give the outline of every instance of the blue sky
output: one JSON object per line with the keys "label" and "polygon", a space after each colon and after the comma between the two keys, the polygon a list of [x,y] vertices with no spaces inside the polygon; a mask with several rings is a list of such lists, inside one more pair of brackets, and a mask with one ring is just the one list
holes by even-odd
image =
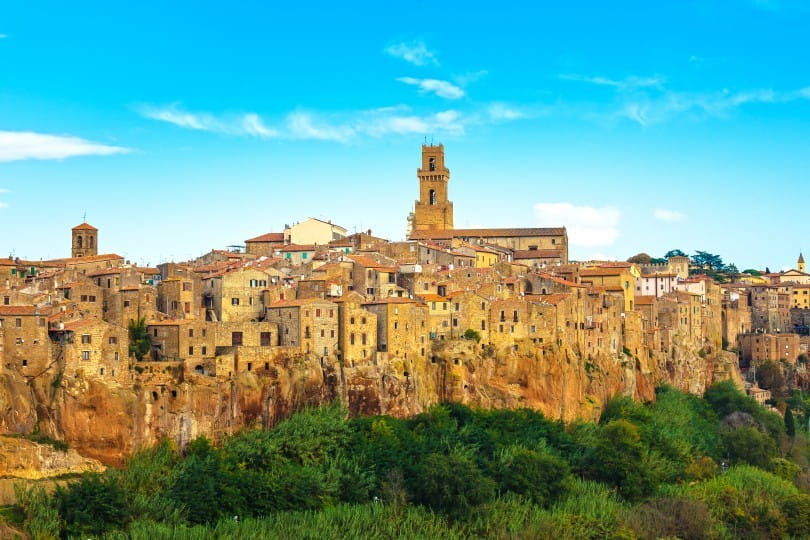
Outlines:
{"label": "blue sky", "polygon": [[568,226],[572,258],[608,257],[623,259],[642,250],[659,256],[671,248],[712,251],[741,267],[780,268],[793,265],[799,250],[810,251],[805,224],[810,195],[810,45],[810,4],[802,0],[727,0],[486,3],[425,1],[348,3],[194,2],[80,2],[5,0],[0,7],[0,253],[36,259],[68,256],[70,228],[86,219],[100,229],[100,250],[119,253],[139,263],[188,258],[314,216],[400,240],[418,188],[415,173],[423,138],[445,143],[456,226]]}

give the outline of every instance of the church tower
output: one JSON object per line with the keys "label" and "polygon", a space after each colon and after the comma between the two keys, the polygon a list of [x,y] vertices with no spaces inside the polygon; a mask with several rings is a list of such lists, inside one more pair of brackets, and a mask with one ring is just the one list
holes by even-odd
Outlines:
{"label": "church tower", "polygon": [[800,251],[800,254],[797,263],[797,269],[801,272],[806,272],[806,266],[804,258],[802,253]]}
{"label": "church tower", "polygon": [[430,230],[448,230],[453,229],[453,204],[448,199],[448,187],[450,172],[445,166],[444,148],[442,144],[432,145],[422,145],[422,159],[421,168],[416,169],[420,187],[420,197],[415,203],[415,209],[411,225],[411,231]]}
{"label": "church tower", "polygon": [[72,244],[71,257],[75,258],[79,257],[94,256],[98,254],[98,229],[85,222],[77,226],[72,229]]}

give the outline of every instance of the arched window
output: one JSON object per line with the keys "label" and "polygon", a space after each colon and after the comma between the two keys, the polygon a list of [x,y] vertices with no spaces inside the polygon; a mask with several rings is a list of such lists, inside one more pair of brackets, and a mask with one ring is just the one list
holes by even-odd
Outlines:
{"label": "arched window", "polygon": [[82,236],[78,236],[77,239],[77,247],[81,249],[83,246],[83,238]]}
{"label": "arched window", "polygon": [[431,205],[435,205],[436,203],[436,195],[435,190],[431,189],[429,193],[430,206]]}
{"label": "arched window", "polygon": [[433,157],[429,158],[429,171],[435,171],[435,158],[431,158]]}
{"label": "arched window", "polygon": [[92,249],[93,247],[94,249],[94,238],[93,236],[89,236],[89,242],[88,247]]}

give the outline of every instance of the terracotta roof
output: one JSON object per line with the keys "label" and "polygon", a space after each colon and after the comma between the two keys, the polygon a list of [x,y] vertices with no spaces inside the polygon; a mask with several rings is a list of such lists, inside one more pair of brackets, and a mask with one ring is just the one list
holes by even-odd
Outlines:
{"label": "terracotta roof", "polygon": [[315,251],[316,246],[312,245],[300,245],[290,244],[279,248],[279,251],[284,252],[296,252],[311,251]]}
{"label": "terracotta roof", "polygon": [[112,268],[107,268],[95,270],[86,274],[89,277],[95,277],[105,275],[120,274],[126,269],[122,267],[114,267]]}
{"label": "terracotta roof", "polygon": [[151,275],[159,275],[161,271],[156,268],[152,267],[136,267],[136,270],[144,274]]}
{"label": "terracotta roof", "polygon": [[525,295],[524,298],[527,302],[532,302],[537,303],[537,302],[550,304],[551,305],[557,305],[566,299],[570,295],[562,293],[556,293],[558,294],[542,295]]}
{"label": "terracotta roof", "polygon": [[427,294],[429,295],[418,295],[418,299],[419,298],[426,302],[446,302],[447,298],[444,297],[439,295],[431,294]]}
{"label": "terracotta roof", "polygon": [[35,306],[28,305],[24,306],[0,305],[0,315],[10,316],[25,315],[34,315],[38,314],[42,315],[46,315],[50,313],[50,308],[38,308]]}
{"label": "terracotta roof", "polygon": [[457,237],[521,237],[544,236],[562,236],[566,234],[566,230],[563,226],[559,228],[497,228],[434,230],[430,230],[412,231],[409,238],[414,240],[425,239],[447,239]]}
{"label": "terracotta roof", "polygon": [[279,233],[267,233],[244,241],[247,242],[272,242],[270,243],[284,242],[284,233],[283,232]]}
{"label": "terracotta roof", "polygon": [[513,252],[513,258],[517,260],[544,258],[561,258],[561,250],[549,249],[539,249],[537,250],[517,250]]}
{"label": "terracotta roof", "polygon": [[626,272],[626,268],[622,267],[600,267],[598,268],[588,268],[580,270],[579,275],[583,277],[587,277],[594,276],[592,277],[603,276],[616,276]]}
{"label": "terracotta roof", "polygon": [[160,321],[155,321],[147,323],[147,326],[176,326],[186,324],[193,321],[190,319],[167,319]]}
{"label": "terracotta roof", "polygon": [[403,297],[392,297],[390,298],[381,299],[369,302],[363,302],[362,305],[385,304],[422,304],[414,299]]}
{"label": "terracotta roof", "polygon": [[122,260],[125,258],[116,254],[102,254],[100,255],[70,258],[55,259],[45,262],[48,263],[63,264],[67,265],[77,263],[100,262],[110,260]]}
{"label": "terracotta roof", "polygon": [[102,322],[101,320],[95,317],[90,317],[86,318],[78,319],[64,323],[64,331],[74,331],[79,329],[83,327]]}
{"label": "terracotta roof", "polygon": [[637,295],[634,299],[636,306],[645,305],[650,305],[654,304],[656,296],[650,295]]}
{"label": "terracotta roof", "polygon": [[331,304],[331,301],[319,298],[307,298],[303,299],[281,300],[275,302],[268,306],[268,309],[290,307],[294,307],[316,303],[327,303]]}
{"label": "terracotta roof", "polygon": [[71,229],[74,230],[85,230],[95,231],[99,230],[95,227],[85,222]]}

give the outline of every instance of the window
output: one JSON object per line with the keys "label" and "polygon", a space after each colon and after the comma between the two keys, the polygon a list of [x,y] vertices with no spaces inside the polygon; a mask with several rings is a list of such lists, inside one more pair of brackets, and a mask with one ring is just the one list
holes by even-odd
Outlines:
{"label": "window", "polygon": [[364,325],[365,325],[367,321],[366,317],[362,317],[361,319],[361,323]]}
{"label": "window", "polygon": [[84,344],[90,344],[91,342],[91,335],[86,334],[81,336],[81,343]]}
{"label": "window", "polygon": [[315,316],[317,317],[321,317],[321,309],[316,309],[315,312]]}
{"label": "window", "polygon": [[354,345],[355,343],[355,335],[356,334],[352,333],[350,335],[350,345]]}
{"label": "window", "polygon": [[129,307],[130,305],[130,301],[126,300],[123,302],[123,306],[125,307]]}
{"label": "window", "polygon": [[350,324],[355,324],[355,319],[354,317],[350,317]]}
{"label": "window", "polygon": [[455,303],[455,311],[459,311],[460,310],[459,307],[459,303]]}
{"label": "window", "polygon": [[362,333],[361,338],[361,343],[362,345],[366,345],[367,343],[367,335],[366,333]]}
{"label": "window", "polygon": [[188,351],[189,356],[193,356],[194,354],[194,348],[193,346],[189,346]]}
{"label": "window", "polygon": [[86,295],[80,295],[80,301],[83,302],[87,302],[88,298],[88,296]]}
{"label": "window", "polygon": [[453,320],[453,327],[458,327],[458,320],[459,319],[455,318]]}
{"label": "window", "polygon": [[436,203],[436,195],[435,190],[431,189],[429,192],[429,204],[431,205],[435,205]]}
{"label": "window", "polygon": [[119,352],[116,351],[114,354],[114,359],[116,362],[119,361]]}
{"label": "window", "polygon": [[15,321],[15,325],[17,328],[21,328],[22,326],[22,319],[20,318],[16,318]]}
{"label": "window", "polygon": [[194,337],[194,332],[193,328],[190,328],[188,331],[189,338],[190,337]]}
{"label": "window", "polygon": [[96,302],[96,297],[94,295],[90,295],[89,297],[88,295],[88,301],[91,302]]}
{"label": "window", "polygon": [[231,300],[232,306],[238,306],[239,304],[239,298],[232,298]]}
{"label": "window", "polygon": [[395,330],[398,329],[398,322],[395,321],[394,324],[394,328]]}
{"label": "window", "polygon": [[206,355],[207,351],[207,347],[206,346],[202,346],[201,351],[201,353],[203,356]]}
{"label": "window", "polygon": [[260,345],[263,346],[270,346],[271,344],[271,332],[261,332],[260,335]]}
{"label": "window", "polygon": [[109,344],[113,345],[116,344],[117,344],[117,337],[113,336],[109,338]]}
{"label": "window", "polygon": [[155,327],[155,329],[153,329],[153,336],[156,337],[158,336],[158,331]]}
{"label": "window", "polygon": [[333,309],[329,309],[329,318],[333,318],[334,316],[334,311]]}
{"label": "window", "polygon": [[243,343],[243,333],[241,332],[232,332],[232,346],[241,346]]}
{"label": "window", "polygon": [[322,329],[320,331],[320,337],[325,337],[325,331],[326,330]]}
{"label": "window", "polygon": [[429,157],[429,171],[435,171],[435,158],[431,157],[430,159]]}
{"label": "window", "polygon": [[191,283],[189,282],[183,282],[183,286],[182,284],[183,291],[190,291],[191,289]]}
{"label": "window", "polygon": [[482,319],[481,322],[481,330],[485,330],[486,329],[486,325],[485,320]]}
{"label": "window", "polygon": [[184,302],[184,312],[186,313],[190,313],[191,309],[190,308],[190,302]]}
{"label": "window", "polygon": [[82,360],[86,360],[84,361],[90,360],[90,351],[84,350],[86,351],[82,351]]}
{"label": "window", "polygon": [[330,330],[330,337],[333,338],[335,337],[335,332],[334,330]]}

